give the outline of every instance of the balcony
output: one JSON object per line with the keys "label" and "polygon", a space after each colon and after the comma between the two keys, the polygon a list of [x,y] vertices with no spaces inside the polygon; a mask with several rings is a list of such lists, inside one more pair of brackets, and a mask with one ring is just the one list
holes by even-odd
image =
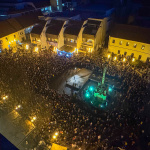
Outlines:
{"label": "balcony", "polygon": [[71,46],[77,47],[77,43],[74,42],[64,41],[64,44]]}
{"label": "balcony", "polygon": [[82,45],[84,46],[88,46],[93,47],[93,43],[87,42],[83,42]]}

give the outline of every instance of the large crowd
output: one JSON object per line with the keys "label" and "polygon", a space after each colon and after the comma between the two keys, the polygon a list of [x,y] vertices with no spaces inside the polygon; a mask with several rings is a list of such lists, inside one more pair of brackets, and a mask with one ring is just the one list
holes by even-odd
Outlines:
{"label": "large crowd", "polygon": [[[33,141],[38,144],[39,141],[43,140],[46,145],[51,145],[52,142],[65,146],[71,149],[94,150],[98,149],[103,150],[112,150],[120,148],[130,150],[146,150],[150,149],[150,101],[149,96],[150,98],[149,86],[146,79],[148,75],[141,76],[131,67],[129,65],[121,66],[114,62],[108,62],[107,74],[111,76],[115,76],[122,79],[121,90],[120,95],[114,98],[111,102],[109,108],[101,111],[96,108],[90,107],[84,102],[77,97],[59,93],[58,91],[53,89],[55,82],[60,75],[66,71],[74,67],[78,67],[85,68],[99,72],[102,72],[105,62],[102,58],[97,56],[87,57],[79,56],[79,55],[68,58],[62,56],[46,54],[34,55],[26,54],[22,56],[18,55],[11,56],[5,55],[0,57],[0,64],[1,70],[0,81],[1,85],[0,88],[1,94],[7,94],[12,98],[9,104],[5,104],[4,107],[11,109],[17,104],[21,104],[22,108],[19,112],[25,119],[29,119],[29,116],[37,116],[35,123],[36,128],[33,132]],[[53,134],[57,131],[59,134],[57,139],[53,139]]]}

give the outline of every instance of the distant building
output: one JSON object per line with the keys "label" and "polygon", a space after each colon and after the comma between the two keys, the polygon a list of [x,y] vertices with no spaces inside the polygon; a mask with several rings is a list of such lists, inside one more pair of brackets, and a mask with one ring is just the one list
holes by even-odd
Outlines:
{"label": "distant building", "polygon": [[[67,49],[69,52],[69,48],[72,52],[73,51],[80,49],[82,42],[82,36],[84,21],[70,20],[69,21],[64,32],[64,44],[65,44],[63,48],[64,50]],[[65,47],[66,45],[66,48]]]}
{"label": "distant building", "polygon": [[30,37],[31,43],[36,45],[37,46],[41,46],[41,37],[44,26],[46,22],[44,20],[43,22],[33,27],[32,32],[31,30]]}
{"label": "distant building", "polygon": [[148,28],[144,28],[136,26],[127,25],[119,24],[115,24],[109,37],[109,41],[108,48],[109,51],[115,54],[122,55],[123,55],[126,57],[130,57],[130,58],[134,57],[137,59],[141,60],[145,62],[145,61],[149,61],[150,57],[150,29]]}
{"label": "distant building", "polygon": [[58,19],[52,19],[48,25],[47,23],[47,28],[46,33],[47,43],[48,47],[58,48],[58,49],[64,45],[64,39],[63,32],[64,34],[65,25],[67,22],[67,20],[60,19],[56,18]]}
{"label": "distant building", "polygon": [[84,25],[84,29],[82,35],[82,42],[81,49],[86,52],[91,52],[95,50],[97,50],[103,46],[105,41],[106,35],[106,31],[107,25],[106,27],[107,20],[106,18],[102,19],[96,19],[90,18],[86,21],[88,22]]}
{"label": "distant building", "polygon": [[0,22],[0,47],[1,51],[12,49],[13,49],[14,53],[16,50],[16,45],[23,41],[27,39],[29,40],[30,39],[29,35],[34,25],[35,25],[40,22],[37,15],[33,14],[29,14],[31,15],[26,15],[15,18],[8,19]]}
{"label": "distant building", "polygon": [[52,11],[62,11],[62,0],[50,0],[51,5],[52,9]]}

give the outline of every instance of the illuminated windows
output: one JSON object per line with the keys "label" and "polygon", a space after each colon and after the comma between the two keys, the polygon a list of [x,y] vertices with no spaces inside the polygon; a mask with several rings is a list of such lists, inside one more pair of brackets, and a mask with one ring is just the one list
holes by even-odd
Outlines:
{"label": "illuminated windows", "polygon": [[128,43],[127,41],[126,46],[129,46],[129,42]]}
{"label": "illuminated windows", "polygon": [[120,41],[119,44],[122,45],[122,41]]}
{"label": "illuminated windows", "polygon": [[137,43],[136,45],[135,43],[133,47],[136,48],[137,47]]}
{"label": "illuminated windows", "polygon": [[143,51],[145,48],[145,46],[143,44],[141,48]]}

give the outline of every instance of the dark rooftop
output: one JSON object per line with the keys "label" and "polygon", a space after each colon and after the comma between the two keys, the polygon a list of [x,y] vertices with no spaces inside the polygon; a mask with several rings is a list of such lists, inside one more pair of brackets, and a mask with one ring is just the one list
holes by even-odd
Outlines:
{"label": "dark rooftop", "polygon": [[20,16],[15,19],[25,28],[37,23],[39,23],[40,19],[39,21],[38,16],[42,14],[39,12],[35,12],[37,13],[28,13],[30,14]]}
{"label": "dark rooftop", "polygon": [[38,34],[40,35],[44,27],[45,26],[38,25],[36,26],[34,26],[31,32],[31,33]]}
{"label": "dark rooftop", "polygon": [[5,21],[1,21],[0,24],[0,38],[4,37],[8,35],[16,32],[16,31],[15,27],[14,29],[12,25],[11,27],[11,24],[9,22]]}
{"label": "dark rooftop", "polygon": [[63,25],[65,21],[61,20],[54,20],[52,19],[47,29],[46,33],[55,35],[59,35],[60,32],[62,27],[63,27]]}
{"label": "dark rooftop", "polygon": [[95,20],[91,20],[89,19],[84,29],[83,34],[96,35],[98,29],[101,23],[101,21]]}
{"label": "dark rooftop", "polygon": [[134,41],[141,42],[145,43],[150,44],[150,28],[145,28],[137,26],[128,25],[120,24],[115,24],[112,29],[111,34],[110,32],[110,36],[118,38],[120,38]]}
{"label": "dark rooftop", "polygon": [[83,24],[83,21],[71,20],[70,19],[69,23],[64,32],[65,34],[69,34],[78,36],[79,33]]}

